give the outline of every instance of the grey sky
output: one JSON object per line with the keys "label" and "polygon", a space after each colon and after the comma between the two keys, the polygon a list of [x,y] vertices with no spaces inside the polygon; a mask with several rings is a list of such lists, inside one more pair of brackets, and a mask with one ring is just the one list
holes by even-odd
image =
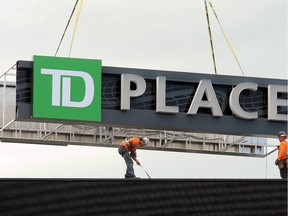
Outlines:
{"label": "grey sky", "polygon": [[[214,73],[209,40],[204,4],[203,0],[84,0],[78,27],[72,49],[71,57],[83,58],[102,59],[103,65],[112,66],[206,73]],[[213,0],[212,3],[224,29],[235,51],[246,76],[287,79],[287,0]],[[51,0],[47,1],[25,0],[13,0],[7,1],[1,0],[0,34],[0,75],[19,60],[32,60],[34,55],[54,55],[66,24],[76,0]],[[123,177],[125,167],[122,159],[114,148],[110,149],[83,147],[62,147],[2,144],[0,146],[0,177]],[[279,177],[278,171],[273,164],[275,153],[267,159],[258,159],[237,157],[165,152],[149,151],[139,151],[138,156],[143,165],[152,177],[189,177],[250,178]],[[241,76],[241,72],[226,42],[219,25],[209,7],[210,18],[218,72],[220,74]],[[68,56],[77,9],[57,56]],[[145,177],[143,170],[136,166],[136,174]]]}

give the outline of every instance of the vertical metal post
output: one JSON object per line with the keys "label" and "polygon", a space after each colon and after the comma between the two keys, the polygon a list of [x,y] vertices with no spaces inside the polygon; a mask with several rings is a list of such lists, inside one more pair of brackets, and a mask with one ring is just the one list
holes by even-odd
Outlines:
{"label": "vertical metal post", "polygon": [[99,142],[102,143],[102,133],[103,135],[102,130],[102,126],[99,126]]}
{"label": "vertical metal post", "polygon": [[2,97],[3,101],[3,105],[2,118],[2,125],[4,128],[5,122],[5,118],[6,108],[5,110],[6,104],[6,73],[4,74],[3,89],[3,99]]}

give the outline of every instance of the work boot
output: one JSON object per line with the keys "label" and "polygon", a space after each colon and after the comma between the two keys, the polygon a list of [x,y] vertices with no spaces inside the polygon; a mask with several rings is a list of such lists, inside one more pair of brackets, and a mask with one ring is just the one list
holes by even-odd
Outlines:
{"label": "work boot", "polygon": [[125,176],[125,179],[140,179],[140,177],[132,176]]}

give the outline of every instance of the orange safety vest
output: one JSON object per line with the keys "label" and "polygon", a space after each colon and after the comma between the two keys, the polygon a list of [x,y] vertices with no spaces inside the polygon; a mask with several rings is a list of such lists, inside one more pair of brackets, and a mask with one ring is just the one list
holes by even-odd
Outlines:
{"label": "orange safety vest", "polygon": [[125,149],[131,151],[135,151],[138,146],[139,148],[140,143],[140,139],[137,137],[130,137],[127,141],[129,142],[127,143],[124,141],[121,142],[120,145],[125,147]]}
{"label": "orange safety vest", "polygon": [[280,142],[279,146],[278,155],[277,159],[279,160],[283,160],[287,158],[287,150],[288,152],[287,148],[288,142],[285,140],[284,140]]}

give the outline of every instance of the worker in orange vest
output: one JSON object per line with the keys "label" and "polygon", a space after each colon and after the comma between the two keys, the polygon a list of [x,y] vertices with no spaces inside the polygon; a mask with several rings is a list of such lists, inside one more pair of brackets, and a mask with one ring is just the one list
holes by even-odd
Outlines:
{"label": "worker in orange vest", "polygon": [[287,135],[284,131],[280,131],[277,135],[278,139],[280,143],[278,147],[278,154],[277,158],[275,162],[275,165],[278,165],[278,167],[280,171],[280,175],[282,179],[287,179],[287,155],[288,151],[287,147],[288,143],[286,139]]}
{"label": "worker in orange vest", "polygon": [[120,144],[118,150],[119,154],[124,158],[126,165],[126,171],[125,178],[136,178],[134,171],[133,164],[133,159],[136,163],[136,164],[140,166],[141,165],[138,159],[137,158],[136,149],[139,147],[146,145],[148,145],[149,141],[150,140],[146,137],[139,138],[139,137],[132,136],[127,138],[123,141]]}

